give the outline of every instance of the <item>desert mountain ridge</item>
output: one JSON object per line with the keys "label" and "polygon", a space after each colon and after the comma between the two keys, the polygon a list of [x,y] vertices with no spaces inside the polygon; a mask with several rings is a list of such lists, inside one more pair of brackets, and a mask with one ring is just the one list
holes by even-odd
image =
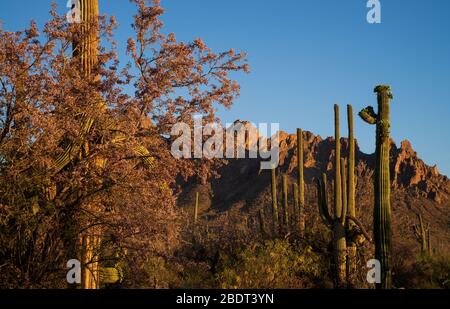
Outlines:
{"label": "desert mountain ridge", "polygon": [[[425,221],[429,223],[436,242],[445,250],[450,250],[450,181],[448,177],[440,174],[436,166],[429,166],[421,159],[408,140],[403,140],[398,147],[392,140],[390,154],[392,194],[391,193],[394,230],[394,240],[399,237],[398,241],[408,243],[407,247],[412,250],[416,245],[411,226],[416,223],[418,214],[422,215]],[[235,208],[240,209],[249,215],[255,215],[258,209],[265,208],[270,210],[270,171],[260,169],[261,159],[231,159],[214,172],[220,176],[202,183],[196,179],[191,179],[182,185],[183,189],[178,198],[178,206],[183,207],[192,207],[196,191],[200,193],[200,208],[203,213],[220,212]],[[326,172],[329,180],[333,178],[334,138],[330,137],[325,138],[308,131],[303,131],[304,165],[306,211],[311,215],[311,220],[306,220],[312,225],[319,223],[315,180]],[[364,154],[355,142],[356,203],[358,212],[367,226],[371,229],[374,195],[373,183],[375,154]],[[296,134],[290,134],[281,131],[279,135],[280,161],[278,169],[279,183],[281,184],[281,174],[288,174],[290,183],[296,182],[297,172],[296,148],[297,140]],[[341,138],[342,156],[347,157],[348,147],[347,138]]]}

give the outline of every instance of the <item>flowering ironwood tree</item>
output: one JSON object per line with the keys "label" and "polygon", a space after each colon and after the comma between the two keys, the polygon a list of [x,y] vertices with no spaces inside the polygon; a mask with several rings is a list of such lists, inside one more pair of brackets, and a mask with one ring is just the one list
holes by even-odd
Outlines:
{"label": "flowering ironwood tree", "polygon": [[[51,11],[52,17],[40,31],[34,22],[25,31],[11,32],[0,29],[0,284],[4,287],[65,287],[65,262],[78,256],[80,235],[94,227],[101,230],[101,242],[95,255],[96,262],[117,259],[132,262],[127,269],[139,272],[139,263],[149,255],[168,256],[177,245],[177,211],[175,207],[176,179],[204,172],[208,163],[174,159],[170,153],[169,129],[176,122],[192,123],[193,115],[199,113],[208,119],[215,119],[215,109],[218,104],[229,108],[239,92],[239,85],[229,77],[230,72],[248,71],[244,54],[231,51],[215,54],[199,39],[186,43],[177,41],[174,34],[163,35],[160,17],[164,12],[158,1],[132,0],[138,9],[133,22],[136,37],[128,39],[127,50],[131,60],[128,66],[120,66],[112,37],[116,24],[114,18],[99,17],[80,24],[68,24],[65,17],[58,14],[55,5]],[[96,58],[91,73],[97,78],[88,78],[80,66],[76,46],[94,36],[96,40]],[[127,91],[131,86],[136,90],[132,96]],[[63,157],[69,158],[60,164]]]}

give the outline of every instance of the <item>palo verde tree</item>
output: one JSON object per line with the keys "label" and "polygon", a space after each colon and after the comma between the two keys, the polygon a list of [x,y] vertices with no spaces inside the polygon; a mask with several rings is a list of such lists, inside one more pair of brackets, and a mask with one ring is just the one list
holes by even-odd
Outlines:
{"label": "palo verde tree", "polygon": [[[134,74],[126,67],[120,65],[113,39],[115,20],[104,16],[87,15],[81,24],[70,24],[53,6],[51,19],[46,23],[41,33],[34,22],[25,31],[11,32],[0,29],[0,114],[0,243],[1,285],[5,287],[65,287],[66,263],[69,258],[77,258],[80,248],[102,248],[95,263],[114,257],[128,264],[129,278],[133,278],[133,272],[140,275],[140,265],[149,255],[168,256],[178,241],[173,181],[180,175],[186,177],[205,170],[194,168],[193,162],[176,160],[170,155],[170,141],[166,137],[172,125],[178,121],[192,122],[192,115],[199,112],[214,120],[214,105],[230,106],[239,91],[239,85],[229,78],[229,72],[248,71],[244,54],[232,50],[215,54],[199,39],[186,43],[177,41],[174,34],[164,35],[160,18],[163,13],[158,1],[134,0],[137,8],[133,25],[136,35],[128,40],[127,48]],[[79,243],[94,228],[101,231],[101,242],[90,245]],[[134,86],[135,92],[132,97],[123,90]],[[82,44],[92,38],[94,42],[89,48]],[[95,1],[89,0],[87,4],[95,11]],[[149,168],[149,159],[154,168]]]}

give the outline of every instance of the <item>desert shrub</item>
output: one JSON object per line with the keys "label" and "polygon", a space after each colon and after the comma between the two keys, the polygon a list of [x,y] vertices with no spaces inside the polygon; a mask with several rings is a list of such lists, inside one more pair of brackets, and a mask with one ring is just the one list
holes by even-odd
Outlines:
{"label": "desert shrub", "polygon": [[181,274],[178,288],[189,289],[208,289],[217,287],[215,281],[211,268],[210,264],[206,262],[186,261],[183,265],[183,270]]}
{"label": "desert shrub", "polygon": [[248,289],[257,288],[309,288],[316,287],[319,281],[326,277],[326,267],[324,262],[320,256],[312,251],[311,247],[300,248],[296,248],[287,241],[279,240],[275,240],[262,243],[257,243],[243,250],[235,256],[222,256],[222,270],[216,275],[220,288],[244,288]]}
{"label": "desert shrub", "polygon": [[447,255],[438,255],[434,256],[419,256],[414,259],[408,258],[406,263],[396,265],[394,279],[396,283],[396,287],[414,289],[440,289],[444,288],[446,289],[450,288],[450,257]]}
{"label": "desert shrub", "polygon": [[411,287],[415,288],[430,289],[450,288],[450,256],[437,256],[435,257],[424,257],[419,259],[415,265],[414,269],[417,275],[416,275],[413,281],[414,285]]}

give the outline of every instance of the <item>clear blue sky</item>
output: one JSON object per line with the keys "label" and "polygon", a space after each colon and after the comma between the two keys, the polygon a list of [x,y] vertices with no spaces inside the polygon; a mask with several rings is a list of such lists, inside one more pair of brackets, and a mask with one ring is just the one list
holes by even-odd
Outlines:
{"label": "clear blue sky", "polygon": [[[376,105],[373,87],[381,83],[391,85],[395,98],[392,104],[392,136],[398,145],[402,139],[409,139],[420,156],[430,165],[437,164],[441,172],[450,175],[450,107],[450,0],[382,0],[382,25],[371,25],[366,22],[366,0],[282,0],[278,1],[248,0],[161,0],[167,12],[164,16],[165,31],[176,33],[178,39],[189,40],[199,36],[216,51],[233,48],[247,52],[252,74],[238,78],[242,86],[242,92],[231,111],[221,111],[223,122],[241,119],[257,122],[280,122],[281,129],[293,133],[298,126],[325,137],[333,135],[333,103],[341,104],[343,119],[346,103],[353,103],[355,112],[369,104]],[[0,19],[5,29],[14,30],[22,28],[33,18],[40,24],[47,19],[50,0],[0,0]],[[127,0],[99,0],[102,13],[115,15],[120,24],[116,37],[124,51],[126,39],[131,32],[130,24],[134,8]],[[355,133],[363,152],[374,152],[374,129],[356,118]],[[54,0],[64,9],[67,0]],[[345,124],[342,129],[345,136]]]}

